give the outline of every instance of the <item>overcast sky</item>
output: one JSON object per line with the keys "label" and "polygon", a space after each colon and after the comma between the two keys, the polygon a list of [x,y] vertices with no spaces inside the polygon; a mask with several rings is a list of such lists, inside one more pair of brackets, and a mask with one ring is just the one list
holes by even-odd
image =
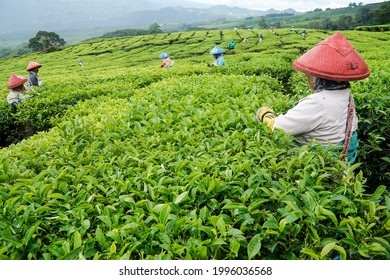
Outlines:
{"label": "overcast sky", "polygon": [[263,10],[261,11],[267,10],[273,8],[278,10],[282,10],[292,8],[299,12],[310,11],[319,8],[323,9],[330,8],[334,8],[347,7],[351,2],[356,4],[360,3],[366,4],[383,2],[385,0],[365,0],[361,1],[343,0],[334,1],[332,0],[293,0],[295,1],[287,0],[211,0],[190,0],[193,2],[205,3],[210,4],[212,3],[213,5],[224,4],[231,6],[242,7],[250,9]]}

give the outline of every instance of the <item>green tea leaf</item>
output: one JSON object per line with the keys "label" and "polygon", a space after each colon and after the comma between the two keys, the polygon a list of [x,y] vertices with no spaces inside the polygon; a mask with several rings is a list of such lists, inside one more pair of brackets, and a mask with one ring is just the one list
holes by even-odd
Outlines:
{"label": "green tea leaf", "polygon": [[81,249],[80,247],[78,248],[77,248],[71,251],[65,255],[59,258],[59,260],[74,260],[78,259]]}
{"label": "green tea leaf", "polygon": [[358,247],[358,245],[356,241],[350,238],[344,238],[340,240],[342,241],[342,242],[349,245],[353,247]]}
{"label": "green tea leaf", "polygon": [[340,256],[341,261],[342,260],[346,260],[346,252],[344,248],[338,245],[335,245],[333,249],[339,252]]}
{"label": "green tea leaf", "polygon": [[188,198],[188,191],[185,191],[175,198],[174,203],[178,205],[186,199]]}
{"label": "green tea leaf", "polygon": [[107,243],[104,235],[100,227],[98,225],[95,232],[95,237],[97,242],[103,247],[101,248],[105,248],[107,247]]}
{"label": "green tea leaf", "polygon": [[9,170],[9,160],[5,158],[2,162],[3,168],[3,170],[4,174],[8,174]]}
{"label": "green tea leaf", "polygon": [[108,228],[111,228],[112,224],[110,217],[103,215],[98,216],[96,217],[101,220]]}
{"label": "green tea leaf", "polygon": [[257,210],[260,206],[262,204],[266,202],[268,202],[268,200],[266,199],[258,199],[254,201],[248,206],[248,209],[249,213],[252,213],[252,211]]}
{"label": "green tea leaf", "polygon": [[310,192],[304,192],[306,193],[302,194],[302,197],[306,207],[309,211],[313,211],[316,205],[316,201],[314,195]]}
{"label": "green tea leaf", "polygon": [[330,243],[326,245],[325,245],[322,250],[320,254],[320,257],[323,258],[333,249],[335,248],[336,244],[337,243]]}
{"label": "green tea leaf", "polygon": [[240,248],[241,247],[239,242],[234,238],[231,238],[229,247],[231,252],[237,256],[238,256],[238,252]]}
{"label": "green tea leaf", "polygon": [[311,238],[319,244],[321,241],[321,240],[316,229],[314,227],[310,226],[309,229],[309,234]]}
{"label": "green tea leaf", "polygon": [[230,204],[226,204],[223,208],[222,206],[222,209],[238,209],[240,207],[245,207],[246,209],[245,205],[244,205],[240,203],[228,203]]}
{"label": "green tea leaf", "polygon": [[286,219],[284,218],[285,219],[281,219],[279,222],[279,231],[282,232],[283,232],[284,229],[286,225]]}
{"label": "green tea leaf", "polygon": [[320,213],[330,218],[335,225],[339,224],[338,223],[337,219],[334,213],[331,211],[322,207],[320,209]]}
{"label": "green tea leaf", "polygon": [[25,235],[23,240],[23,244],[28,244],[28,243],[37,229],[38,229],[38,226],[42,223],[39,221],[37,222],[36,222],[33,226],[28,229]]}
{"label": "green tea leaf", "polygon": [[73,235],[73,249],[74,249],[78,248],[82,246],[82,239],[80,233],[77,231],[75,231]]}
{"label": "green tea leaf", "polygon": [[111,255],[116,253],[116,249],[117,249],[115,242],[113,242],[110,247],[109,250],[109,252]]}
{"label": "green tea leaf", "polygon": [[308,248],[305,248],[300,251],[303,255],[304,254],[311,256],[313,259],[318,260],[320,259],[320,256],[316,254],[313,250]]}
{"label": "green tea leaf", "polygon": [[273,218],[269,218],[263,225],[262,227],[265,228],[279,229],[279,225],[277,221]]}
{"label": "green tea leaf", "polygon": [[252,259],[260,252],[262,239],[261,238],[261,234],[256,234],[250,241],[247,248],[248,255],[248,259]]}
{"label": "green tea leaf", "polygon": [[223,217],[219,217],[219,218],[216,223],[216,227],[217,227],[222,236],[226,236],[226,225],[224,220]]}
{"label": "green tea leaf", "polygon": [[166,224],[168,220],[169,214],[170,216],[171,207],[168,205],[166,205],[161,209],[159,217],[159,222],[164,225],[166,225]]}

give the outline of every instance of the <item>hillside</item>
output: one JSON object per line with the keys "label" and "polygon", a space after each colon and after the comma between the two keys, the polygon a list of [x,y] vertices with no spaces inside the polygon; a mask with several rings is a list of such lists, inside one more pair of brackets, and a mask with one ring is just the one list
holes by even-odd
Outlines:
{"label": "hillside", "polygon": [[[299,28],[309,28],[310,23],[320,22],[326,19],[333,21],[337,21],[342,16],[350,16],[355,19],[356,13],[362,9],[367,9],[372,12],[376,10],[383,2],[379,2],[375,4],[362,5],[361,7],[350,8],[348,7],[344,8],[328,9],[320,11],[300,13],[293,11],[286,10],[284,11],[275,11],[273,12],[269,11],[268,15],[263,15],[255,17],[249,17],[245,19],[226,20],[222,21],[196,25],[204,28],[208,28],[212,29],[219,28],[225,29],[237,26],[249,26],[258,28],[262,17],[271,26],[278,22],[282,28],[289,28],[292,26]],[[277,14],[282,14],[287,14],[282,16],[277,16]],[[292,13],[294,15],[286,15]]]}
{"label": "hillside", "polygon": [[[315,143],[299,147],[291,136],[277,129],[273,134],[255,118],[258,107],[268,105],[281,115],[312,91],[307,87],[306,76],[290,67],[293,61],[333,32],[309,30],[307,37],[303,38],[286,28],[273,35],[266,29],[212,30],[166,33],[110,39],[99,39],[72,45],[52,53],[36,53],[0,60],[1,104],[0,127],[2,148],[0,154],[0,260],[334,260],[386,260],[390,259],[389,148],[390,32],[346,31],[342,32],[365,60],[371,72],[370,78],[351,84],[359,119],[359,160],[352,166],[335,155],[334,148],[326,149]],[[38,72],[44,83],[32,97],[19,104],[15,110],[5,101],[7,81],[11,73],[26,75],[26,66],[31,59],[44,65]],[[236,41],[236,48],[225,53],[226,67],[210,67],[213,58],[209,53],[216,43],[225,49],[231,38]],[[175,62],[173,68],[159,68],[161,51],[166,51]],[[264,41],[258,42],[258,32],[264,32]],[[78,59],[84,60],[84,67],[79,66]],[[242,41],[248,35],[249,42]]]}

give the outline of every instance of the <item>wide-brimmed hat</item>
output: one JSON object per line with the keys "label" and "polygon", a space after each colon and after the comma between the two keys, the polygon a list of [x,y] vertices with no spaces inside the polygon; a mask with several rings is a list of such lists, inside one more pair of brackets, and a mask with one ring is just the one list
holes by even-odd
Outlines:
{"label": "wide-brimmed hat", "polygon": [[340,32],[338,32],[322,41],[303,55],[293,63],[293,67],[299,71],[315,77],[336,81],[350,81],[363,79],[369,76],[370,72],[365,62],[348,41]]}
{"label": "wide-brimmed hat", "polygon": [[169,57],[169,54],[165,52],[162,52],[159,57],[161,58],[159,59],[165,59]]}
{"label": "wide-brimmed hat", "polygon": [[36,62],[32,61],[30,61],[27,67],[26,71],[30,71],[30,70],[42,67],[42,65]]}
{"label": "wide-brimmed hat", "polygon": [[13,74],[11,74],[11,75],[8,82],[8,88],[11,89],[16,88],[22,85],[26,82],[28,81],[28,79],[22,76],[17,75]]}
{"label": "wide-brimmed hat", "polygon": [[210,52],[210,54],[221,54],[225,52],[221,47],[217,46],[215,46]]}

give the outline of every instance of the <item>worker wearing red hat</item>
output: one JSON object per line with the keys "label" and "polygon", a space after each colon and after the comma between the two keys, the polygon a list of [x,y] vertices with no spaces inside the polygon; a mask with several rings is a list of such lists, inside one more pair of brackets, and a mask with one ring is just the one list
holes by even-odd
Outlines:
{"label": "worker wearing red hat", "polygon": [[341,33],[337,32],[318,44],[293,63],[294,68],[306,74],[309,86],[315,92],[300,100],[298,104],[283,115],[276,116],[273,110],[268,107],[260,107],[256,113],[257,119],[273,130],[279,128],[298,138],[301,144],[308,144],[313,138],[324,146],[335,145],[343,146],[341,153],[351,164],[356,160],[358,144],[356,129],[358,125],[358,119],[355,112],[354,100],[349,89],[349,81],[364,79],[370,75],[370,71],[361,57]]}
{"label": "worker wearing red hat", "polygon": [[25,90],[24,83],[28,81],[28,79],[22,76],[14,75],[16,74],[11,74],[8,84],[8,88],[13,90],[7,95],[7,101],[10,105],[14,106],[23,100],[28,98],[32,96],[29,95],[24,95],[23,93]]}
{"label": "worker wearing red hat", "polygon": [[38,73],[40,67],[42,67],[42,65],[36,62],[32,61],[30,61],[27,67],[26,71],[30,72],[29,73],[27,87],[27,89],[32,89],[33,86],[41,86],[42,84],[42,80],[39,78]]}

